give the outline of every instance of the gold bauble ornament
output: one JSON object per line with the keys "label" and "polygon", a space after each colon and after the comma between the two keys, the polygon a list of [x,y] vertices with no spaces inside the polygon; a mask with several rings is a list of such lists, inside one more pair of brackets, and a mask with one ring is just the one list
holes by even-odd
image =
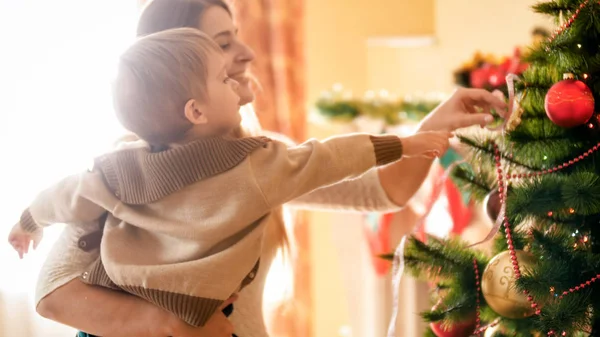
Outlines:
{"label": "gold bauble ornament", "polygon": [[[494,337],[495,332],[502,333],[505,335],[510,335],[508,331],[500,325],[496,325],[485,330],[484,337]],[[541,336],[543,335],[538,332],[531,332],[531,334],[535,337],[543,337]]]}
{"label": "gold bauble ornament", "polygon": [[[482,278],[481,287],[483,295],[487,303],[495,312],[504,317],[515,319],[524,318],[533,315],[535,311],[527,299],[527,296],[515,288],[514,270],[509,251],[504,251],[490,260],[483,273]],[[530,254],[520,250],[515,250],[521,272],[526,268],[533,265],[534,259]]]}

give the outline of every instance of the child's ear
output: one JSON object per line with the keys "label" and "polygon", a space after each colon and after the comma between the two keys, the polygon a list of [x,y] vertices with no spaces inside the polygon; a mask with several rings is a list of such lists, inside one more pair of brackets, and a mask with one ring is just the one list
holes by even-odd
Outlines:
{"label": "child's ear", "polygon": [[185,105],[184,110],[184,114],[187,120],[194,124],[194,125],[207,124],[208,120],[207,116],[204,112],[204,106],[194,99],[190,99]]}

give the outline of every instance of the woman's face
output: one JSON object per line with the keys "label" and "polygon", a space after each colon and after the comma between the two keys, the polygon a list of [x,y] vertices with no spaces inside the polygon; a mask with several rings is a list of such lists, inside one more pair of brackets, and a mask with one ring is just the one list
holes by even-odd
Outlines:
{"label": "woman's face", "polygon": [[227,75],[239,83],[240,106],[254,101],[254,94],[250,86],[250,80],[247,73],[250,63],[254,58],[254,53],[248,46],[238,39],[237,34],[237,29],[233,22],[232,18],[226,10],[218,6],[212,6],[206,10],[200,19],[199,29],[214,39],[224,52],[227,64]]}

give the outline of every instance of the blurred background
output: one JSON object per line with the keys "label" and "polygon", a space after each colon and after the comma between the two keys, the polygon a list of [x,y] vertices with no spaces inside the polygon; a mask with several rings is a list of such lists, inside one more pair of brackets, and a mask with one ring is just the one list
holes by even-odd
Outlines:
{"label": "blurred background", "polygon": [[[410,133],[425,114],[458,85],[503,89],[502,77],[519,61],[527,46],[554,26],[530,10],[533,0],[273,0],[234,0],[241,38],[258,53],[253,70],[262,86],[255,107],[264,129],[283,133],[298,141],[354,131]],[[109,84],[117,55],[133,40],[136,22],[144,0],[0,0],[0,144],[4,144],[0,170],[0,239],[5,237],[35,192],[64,175],[88,167],[92,157],[105,151],[123,131],[112,117]],[[433,187],[444,169],[442,164],[433,167],[429,180],[407,208],[395,214],[374,214],[310,212],[290,213],[288,226],[293,232],[298,253],[291,264],[280,260],[271,271],[264,308],[272,336],[365,337],[385,335],[391,312],[391,287],[389,266],[372,256],[394,249],[400,238],[420,222],[425,224],[422,230],[439,236],[460,235],[473,242],[485,236],[490,226],[478,207],[453,192],[452,185],[437,193]],[[0,336],[72,336],[74,331],[41,318],[34,312],[33,295],[40,266],[62,227],[56,225],[45,232],[45,240],[35,253],[20,261],[8,244],[0,244]],[[422,328],[417,312],[432,305],[427,300],[428,286],[405,277],[401,287],[400,336],[421,336]],[[307,314],[300,319],[289,317],[279,308],[291,298]]]}

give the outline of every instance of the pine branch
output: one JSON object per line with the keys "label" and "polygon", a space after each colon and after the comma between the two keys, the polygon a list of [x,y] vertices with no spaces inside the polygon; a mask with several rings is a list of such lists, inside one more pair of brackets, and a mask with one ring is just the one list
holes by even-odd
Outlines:
{"label": "pine branch", "polygon": [[[526,84],[527,87],[549,88],[555,83],[562,78],[562,73],[559,73],[555,67],[551,66],[550,67],[541,65],[539,66],[535,64],[526,70],[523,74],[523,80]],[[538,50],[542,53],[547,53],[543,47],[539,47]]]}
{"label": "pine branch", "polygon": [[534,236],[535,240],[531,250],[534,256],[540,256],[540,260],[536,263],[535,268],[522,268],[523,277],[517,281],[517,286],[521,289],[526,289],[536,298],[545,301],[555,299],[551,297],[550,289],[554,289],[556,296],[580,283],[582,281],[581,277],[587,276],[585,270],[580,270],[581,266],[587,264],[586,257],[581,255],[576,257],[573,254],[573,247],[567,244],[572,241],[571,238],[560,235],[544,235],[544,233],[538,231],[534,231]]}
{"label": "pine branch", "polygon": [[[516,226],[513,226],[513,229],[511,232],[514,248],[522,250],[526,246],[528,242],[527,238],[527,234],[517,228],[514,228]],[[507,244],[505,228],[502,226],[497,234],[494,239],[494,247],[493,252],[502,252],[508,250],[508,244]]]}
{"label": "pine branch", "polygon": [[536,323],[536,327],[538,331],[565,331],[567,336],[571,336],[578,332],[587,328],[590,322],[588,314],[588,306],[580,304],[589,301],[590,291],[583,290],[566,296],[561,300],[545,303],[540,319]]}
{"label": "pine branch", "polygon": [[550,87],[535,87],[528,83],[527,82],[527,86],[520,90],[523,94],[522,96],[518,101],[519,105],[523,111],[522,116],[521,114],[522,123],[530,118],[547,118],[544,103],[545,105],[545,98],[546,94]]}
{"label": "pine branch", "polygon": [[579,7],[580,1],[572,0],[570,1],[555,1],[540,3],[532,6],[533,11],[538,12],[536,13],[558,16],[563,12],[571,12],[575,10]]}
{"label": "pine branch", "polygon": [[507,211],[514,220],[518,222],[525,220],[528,216],[547,217],[549,211],[559,219],[568,219],[576,213],[580,215],[591,215],[600,213],[600,178],[591,172],[582,172],[569,175],[557,174],[549,175],[544,178],[522,183],[519,187],[510,189],[507,205]]}
{"label": "pine branch", "polygon": [[518,127],[508,135],[508,140],[512,142],[519,143],[534,141],[547,141],[549,142],[569,138],[572,136],[571,130],[558,127],[549,120],[544,112],[544,116],[530,117],[522,120]]}
{"label": "pine branch", "polygon": [[[514,142],[511,134],[504,140],[493,137],[485,138],[479,138],[476,136],[457,135],[460,141],[469,147],[469,151],[473,157],[470,161],[473,166],[488,165],[493,165],[495,158],[493,147],[494,142],[499,146],[503,163],[525,171],[539,171],[562,164],[565,160],[573,158],[573,153],[579,147],[582,154],[586,148],[584,143],[575,143],[572,138],[563,137],[545,138],[541,135],[546,131],[541,130],[535,139],[522,139],[519,142],[519,137],[525,138],[524,131],[516,132],[514,138]],[[552,122],[539,120],[538,122],[527,120],[524,125],[522,130],[534,127],[531,125],[543,125]],[[554,134],[549,126],[548,134]],[[553,124],[552,128],[557,128]]]}
{"label": "pine branch", "polygon": [[[442,321],[445,323],[449,324],[463,321],[473,314],[476,308],[475,303],[475,294],[468,292],[464,292],[460,293],[455,291],[456,292],[450,292],[445,296],[444,303],[451,302],[451,304],[444,309],[440,309],[424,312],[420,314],[426,322],[437,322]],[[448,298],[456,293],[456,298]]]}
{"label": "pine branch", "polygon": [[[429,237],[426,245],[412,236],[407,243],[404,259],[407,272],[418,276],[435,277],[440,278],[440,287],[444,289],[443,306],[435,310],[421,313],[426,321],[442,321],[449,323],[462,321],[473,315],[476,307],[477,294],[472,291],[476,281],[473,265],[473,259],[477,259],[478,269],[483,270],[489,260],[482,253],[465,249],[466,244],[456,239],[445,240]],[[481,307],[486,308],[485,304]]]}
{"label": "pine branch", "polygon": [[487,171],[481,170],[477,175],[470,165],[463,164],[455,167],[451,174],[453,180],[461,190],[466,190],[470,192],[472,197],[476,200],[481,201],[489,194],[495,184],[495,179],[493,171]]}
{"label": "pine branch", "polygon": [[[504,145],[501,141],[492,137],[483,139],[478,139],[461,135],[457,135],[457,137],[461,142],[469,147],[469,150],[473,156],[473,160],[470,162],[487,163],[491,163],[493,166],[495,154],[494,156],[493,142],[496,141],[499,146]],[[507,156],[503,150],[500,156],[502,156],[502,160],[509,163],[528,170],[533,170],[533,167],[528,166],[525,164],[520,162],[514,157]]]}
{"label": "pine branch", "polygon": [[412,236],[407,242],[404,255],[404,262],[408,271],[416,277],[420,278],[436,276],[451,277],[457,273],[460,273],[472,263],[472,255],[469,251],[464,251],[464,244],[457,241],[443,241],[430,237],[427,244],[420,241]]}

